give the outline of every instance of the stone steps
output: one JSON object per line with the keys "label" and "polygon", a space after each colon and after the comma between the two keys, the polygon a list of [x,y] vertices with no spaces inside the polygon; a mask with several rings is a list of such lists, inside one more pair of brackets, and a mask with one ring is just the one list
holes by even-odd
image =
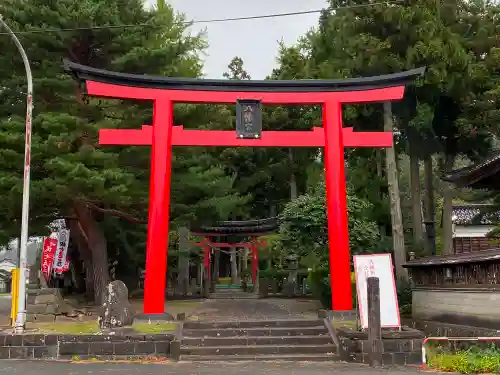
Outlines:
{"label": "stone steps", "polygon": [[222,356],[204,355],[190,355],[180,360],[188,361],[205,362],[224,361],[222,362],[231,361],[292,361],[296,362],[305,361],[309,362],[332,361],[339,360],[339,357],[335,354],[290,354],[272,355],[274,354],[242,355],[237,354],[233,355]]}
{"label": "stone steps", "polygon": [[331,338],[322,320],[289,319],[289,320],[238,321],[224,322],[184,322],[183,337],[180,350],[180,360],[201,361],[276,360],[313,361],[338,360],[337,349]]}
{"label": "stone steps", "polygon": [[236,292],[235,291],[227,292],[219,292],[219,291],[210,294],[209,299],[257,299],[259,296],[253,293],[249,293],[240,291]]}
{"label": "stone steps", "polygon": [[336,349],[334,344],[321,345],[233,345],[212,347],[202,346],[189,346],[181,347],[181,358],[186,359],[185,356],[192,355],[209,355],[213,357],[216,356],[242,354],[247,355],[266,354],[295,354],[299,353],[306,354],[320,354],[335,353]]}
{"label": "stone steps", "polygon": [[197,337],[201,337],[205,338],[210,337],[221,337],[242,336],[251,337],[274,336],[282,337],[285,336],[298,336],[303,335],[307,336],[322,335],[329,335],[325,330],[324,324],[320,326],[306,327],[263,327],[241,328],[230,328],[208,329],[185,330],[184,334],[192,338]]}
{"label": "stone steps", "polygon": [[220,329],[231,328],[235,329],[258,328],[270,328],[279,327],[293,329],[291,328],[318,327],[324,327],[325,331],[327,330],[322,320],[312,319],[290,319],[274,320],[268,319],[270,320],[261,320],[221,321],[186,321],[183,326],[184,330],[216,329]]}
{"label": "stone steps", "polygon": [[210,293],[210,299],[254,299],[259,297],[254,293],[244,292],[243,290],[234,288],[223,288],[217,289],[217,287],[215,292]]}
{"label": "stone steps", "polygon": [[182,342],[184,346],[197,347],[209,347],[232,346],[237,346],[270,345],[301,345],[305,344],[310,345],[327,345],[331,344],[331,337],[326,335],[310,336],[301,335],[299,336],[254,336],[249,337],[245,336],[225,337],[209,337],[205,338],[195,337],[184,338]]}

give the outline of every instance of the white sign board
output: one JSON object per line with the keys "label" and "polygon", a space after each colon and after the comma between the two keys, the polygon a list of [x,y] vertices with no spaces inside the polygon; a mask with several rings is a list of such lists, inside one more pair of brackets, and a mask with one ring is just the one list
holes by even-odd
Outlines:
{"label": "white sign board", "polygon": [[356,283],[357,295],[361,324],[364,329],[368,328],[368,311],[367,288],[367,281],[368,277],[379,277],[380,295],[381,323],[381,327],[399,327],[401,326],[393,268],[391,254],[370,254],[368,255],[358,255],[354,256],[354,263]]}

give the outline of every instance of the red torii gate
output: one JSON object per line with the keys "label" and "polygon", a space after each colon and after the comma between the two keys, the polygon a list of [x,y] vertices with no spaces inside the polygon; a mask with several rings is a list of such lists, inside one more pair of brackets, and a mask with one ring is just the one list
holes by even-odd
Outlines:
{"label": "red torii gate", "polygon": [[[124,99],[153,100],[153,126],[144,125],[139,130],[100,129],[99,144],[116,145],[152,145],[151,163],[150,194],[144,299],[144,314],[160,314],[164,312],[166,278],[172,146],[291,147],[324,147],[330,265],[330,276],[332,292],[332,309],[339,311],[352,309],[345,175],[344,166],[344,147],[391,147],[393,139],[392,132],[353,132],[352,128],[342,128],[342,103],[382,102],[402,99],[406,84],[424,73],[425,67],[404,72],[375,77],[339,80],[244,81],[157,77],[143,75],[125,74],[92,68],[65,60],[65,70],[72,73],[80,82],[85,82],[88,95]],[[215,103],[226,104],[235,103],[240,100],[256,101],[266,104],[292,104],[323,105],[323,129],[314,127],[312,131],[265,131],[256,139],[240,139],[233,131],[189,130],[173,125],[173,103]]]}
{"label": "red torii gate", "polygon": [[264,246],[266,242],[259,241],[255,238],[248,242],[237,243],[233,243],[213,242],[206,238],[200,242],[194,243],[191,244],[197,246],[203,249],[204,253],[204,259],[203,264],[208,276],[209,281],[211,277],[210,268],[211,254],[210,250],[215,247],[216,248],[246,248],[250,249],[251,259],[251,270],[252,284],[255,285],[257,281],[256,279],[257,275],[258,265],[258,246]]}

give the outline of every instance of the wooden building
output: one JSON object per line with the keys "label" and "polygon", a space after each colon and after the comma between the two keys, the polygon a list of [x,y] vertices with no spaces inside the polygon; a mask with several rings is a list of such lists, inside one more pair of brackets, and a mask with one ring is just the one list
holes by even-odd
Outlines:
{"label": "wooden building", "polygon": [[496,227],[500,225],[500,208],[498,205],[486,204],[458,204],[453,206],[452,210],[453,232],[453,250],[455,254],[465,253],[495,249],[500,247],[500,239],[487,237]]}
{"label": "wooden building", "polygon": [[[412,302],[412,316],[414,320],[439,322],[498,329],[500,325],[500,249],[497,244],[478,237],[491,230],[497,220],[495,210],[488,210],[486,206],[461,209],[461,217],[456,213],[455,223],[460,231],[459,237],[455,226],[455,254],[426,257],[409,261],[405,266],[409,269],[413,285]],[[455,171],[442,178],[458,187],[466,187],[476,189],[486,189],[500,194],[500,152],[484,161]]]}

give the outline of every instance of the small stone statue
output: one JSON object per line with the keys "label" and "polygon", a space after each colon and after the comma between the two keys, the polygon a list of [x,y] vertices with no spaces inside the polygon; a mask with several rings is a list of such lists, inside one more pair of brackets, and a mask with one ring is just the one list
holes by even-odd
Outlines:
{"label": "small stone statue", "polygon": [[104,301],[102,305],[98,320],[99,325],[101,329],[113,329],[132,325],[134,318],[134,314],[130,303],[128,300],[128,290],[125,284],[121,280],[116,280],[109,283],[106,289]]}

